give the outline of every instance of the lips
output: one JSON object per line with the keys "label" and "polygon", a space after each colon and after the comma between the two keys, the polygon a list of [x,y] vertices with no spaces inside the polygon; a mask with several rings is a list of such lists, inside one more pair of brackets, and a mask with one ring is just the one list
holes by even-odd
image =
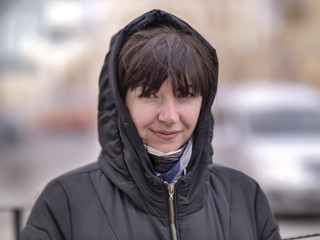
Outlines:
{"label": "lips", "polygon": [[153,133],[160,138],[163,139],[168,140],[173,139],[182,131],[175,131],[159,130],[153,130]]}

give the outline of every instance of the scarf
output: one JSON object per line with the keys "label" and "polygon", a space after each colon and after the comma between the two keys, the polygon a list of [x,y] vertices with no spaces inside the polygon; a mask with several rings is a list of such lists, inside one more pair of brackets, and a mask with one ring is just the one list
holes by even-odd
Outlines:
{"label": "scarf", "polygon": [[181,176],[186,174],[186,168],[188,164],[191,157],[192,151],[193,141],[192,136],[187,143],[183,145],[180,149],[166,153],[163,153],[149,146],[144,145],[151,159],[157,175],[165,181],[171,183],[177,181]]}

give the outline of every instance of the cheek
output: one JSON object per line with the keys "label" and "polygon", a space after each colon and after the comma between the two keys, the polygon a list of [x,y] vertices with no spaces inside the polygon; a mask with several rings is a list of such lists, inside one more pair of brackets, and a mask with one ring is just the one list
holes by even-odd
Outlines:
{"label": "cheek", "polygon": [[199,116],[201,107],[201,101],[197,102],[188,106],[189,107],[184,108],[184,118],[183,118],[186,125],[188,125],[188,127],[193,128],[195,127],[198,121]]}
{"label": "cheek", "polygon": [[139,132],[145,127],[152,123],[154,117],[152,111],[144,109],[145,108],[139,108],[138,106],[133,108],[129,109],[130,115],[135,125]]}
{"label": "cheek", "polygon": [[194,109],[190,111],[186,111],[184,115],[184,121],[186,125],[190,128],[194,128],[196,125],[198,120],[199,114],[199,112],[195,111],[194,110]]}

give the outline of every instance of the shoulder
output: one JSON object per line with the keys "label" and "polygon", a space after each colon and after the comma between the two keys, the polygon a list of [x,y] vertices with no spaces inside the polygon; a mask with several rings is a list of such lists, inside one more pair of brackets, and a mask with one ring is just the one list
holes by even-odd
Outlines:
{"label": "shoulder", "polygon": [[74,169],[63,174],[59,176],[52,180],[52,182],[58,182],[63,185],[69,182],[76,181],[77,181],[80,179],[85,179],[90,177],[90,175],[98,174],[101,173],[101,169],[99,167],[97,162],[94,162],[87,165]]}
{"label": "shoulder", "polygon": [[[280,237],[277,223],[273,216],[268,200],[258,184],[254,179],[238,170],[216,163],[212,163],[210,167],[210,176],[211,192],[216,192],[216,199],[222,200],[218,203],[225,206],[225,212],[230,212],[230,227],[234,229],[230,231],[230,239],[235,239],[239,238],[240,229],[251,229],[252,233],[260,239],[280,239]],[[240,238],[244,240],[248,238]]]}
{"label": "shoulder", "polygon": [[94,162],[89,164],[75,169],[65,173],[55,178],[48,183],[45,190],[51,189],[52,187],[57,186],[62,189],[64,193],[68,195],[68,193],[77,192],[87,191],[92,188],[97,180],[95,180],[101,178],[102,175],[104,179],[104,175],[97,162]]}
{"label": "shoulder", "polygon": [[211,177],[216,178],[217,178],[221,181],[227,182],[238,185],[244,184],[248,184],[254,186],[258,185],[258,183],[251,177],[240,171],[230,167],[214,162],[209,166]]}
{"label": "shoulder", "polygon": [[48,183],[44,189],[40,197],[48,198],[49,195],[51,199],[65,198],[67,201],[75,198],[71,196],[76,196],[80,197],[80,195],[84,195],[88,192],[94,191],[94,186],[98,180],[95,180],[103,175],[102,171],[99,167],[97,162],[94,162],[79,168],[72,170],[61,175],[55,178]]}
{"label": "shoulder", "polygon": [[[66,173],[50,181],[40,195],[33,207],[25,229],[23,233],[23,240],[30,236],[34,239],[43,235],[43,239],[71,239],[72,220],[72,216],[80,217],[78,209],[85,209],[89,202],[99,203],[99,199],[97,196],[96,191],[97,179],[101,179],[101,171],[97,163],[93,163]],[[98,203],[93,206],[100,206]]]}
{"label": "shoulder", "polygon": [[99,202],[99,197],[96,190],[102,187],[108,187],[109,183],[108,179],[104,175],[96,162],[91,164],[81,167],[66,173],[50,181],[46,186],[40,195],[35,205],[35,208],[49,208],[52,213],[56,209],[58,217],[62,214],[58,213],[63,209],[64,213],[69,211],[71,207],[72,208],[81,208],[89,202]]}
{"label": "shoulder", "polygon": [[98,164],[95,162],[67,172],[53,179],[49,182],[47,184],[43,192],[47,192],[51,190],[51,189],[58,188],[63,190],[65,186],[75,184],[78,182],[79,185],[79,180],[89,180],[91,174],[97,173],[102,170],[100,170]]}
{"label": "shoulder", "polygon": [[242,199],[245,201],[255,202],[256,196],[262,192],[262,191],[259,185],[256,180],[242,172],[238,170],[216,163],[212,163],[210,166],[210,180],[212,188],[219,188],[222,194],[222,191],[230,200],[236,198]]}
{"label": "shoulder", "polygon": [[72,177],[76,176],[89,174],[98,171],[100,171],[100,169],[97,162],[94,162],[89,164],[78,168],[65,173],[62,175],[56,178],[58,180],[63,180]]}

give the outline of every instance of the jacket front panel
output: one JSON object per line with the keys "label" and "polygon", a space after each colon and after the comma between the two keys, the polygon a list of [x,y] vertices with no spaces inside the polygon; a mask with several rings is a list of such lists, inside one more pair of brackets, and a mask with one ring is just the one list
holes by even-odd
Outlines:
{"label": "jacket front panel", "polygon": [[[50,183],[45,189],[34,208],[22,235],[22,239],[37,239],[42,233],[47,236],[39,239],[91,240],[106,239],[171,239],[169,209],[166,207],[167,217],[161,217],[148,214],[142,211],[120,190],[108,179],[107,179],[96,163],[62,176]],[[197,239],[235,240],[243,239],[250,240],[276,240],[280,239],[276,224],[272,216],[267,202],[259,187],[254,181],[243,174],[231,169],[219,166],[212,166],[209,186],[205,204],[202,208],[189,214],[179,214],[180,203],[178,196],[175,202],[178,239],[188,240]]]}

